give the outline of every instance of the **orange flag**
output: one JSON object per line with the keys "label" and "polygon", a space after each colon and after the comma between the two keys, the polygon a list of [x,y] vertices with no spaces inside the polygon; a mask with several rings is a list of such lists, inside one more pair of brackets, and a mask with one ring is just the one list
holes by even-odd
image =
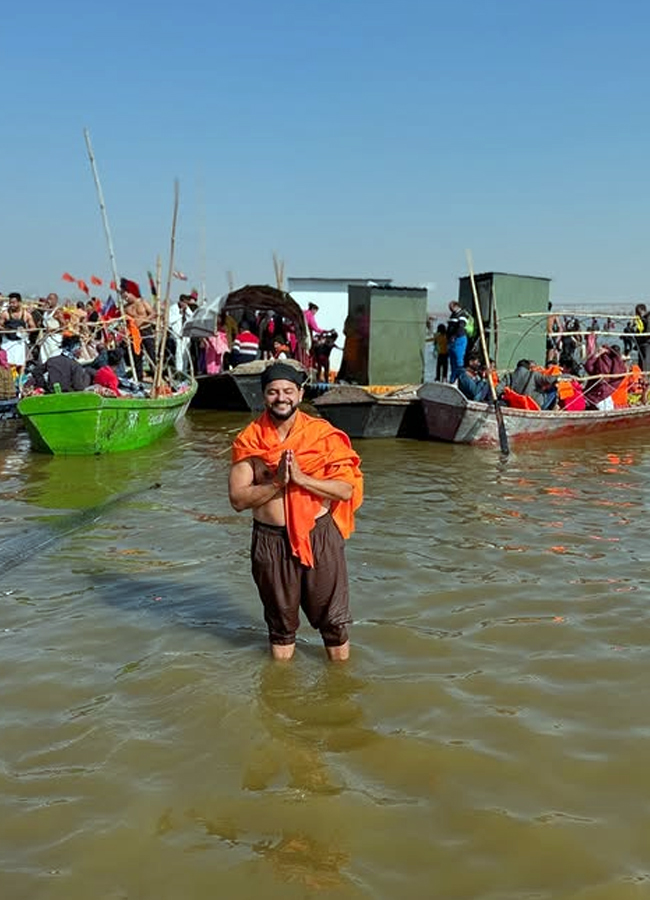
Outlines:
{"label": "orange flag", "polygon": [[103,283],[102,279],[96,276],[92,275],[90,280],[92,285],[101,286]]}
{"label": "orange flag", "polygon": [[60,277],[65,281],[70,282],[72,282],[71,283],[75,281],[75,279],[70,273],[66,272]]}
{"label": "orange flag", "polygon": [[87,284],[82,280],[78,280],[77,285],[84,293],[89,294],[89,288]]}

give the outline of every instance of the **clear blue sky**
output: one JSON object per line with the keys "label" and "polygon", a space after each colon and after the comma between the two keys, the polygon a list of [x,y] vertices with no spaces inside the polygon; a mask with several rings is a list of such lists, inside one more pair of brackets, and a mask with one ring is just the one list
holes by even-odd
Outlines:
{"label": "clear blue sky", "polygon": [[3,67],[0,96],[4,138],[0,152],[0,289],[32,294],[65,289],[61,274],[109,276],[108,255],[82,131],[89,127],[106,200],[120,274],[142,281],[160,253],[168,261],[174,178],[182,185],[176,263],[198,287],[204,273],[209,296],[223,293],[231,269],[237,283],[273,281],[272,250],[285,260],[286,274],[297,276],[388,276],[403,284],[436,283],[432,307],[457,296],[457,278],[466,271],[465,248],[471,248],[476,271],[495,270],[551,277],[554,301],[599,302],[647,299],[650,130],[649,75],[650,6],[643,0],[466,0],[462,2],[362,0],[243,0],[237,3],[201,0],[162,4],[139,0],[107,2],[15,3],[0,32]]}

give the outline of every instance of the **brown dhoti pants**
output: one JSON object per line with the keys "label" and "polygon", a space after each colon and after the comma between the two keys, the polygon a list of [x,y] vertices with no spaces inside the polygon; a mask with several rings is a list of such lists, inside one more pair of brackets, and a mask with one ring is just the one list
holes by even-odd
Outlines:
{"label": "brown dhoti pants", "polygon": [[318,518],[310,534],[314,560],[314,568],[306,567],[292,554],[287,529],[283,526],[267,525],[254,520],[251,550],[252,572],[263,606],[271,643],[285,645],[294,643],[299,624],[299,610],[302,608],[310,624],[320,632],[325,646],[341,646],[349,639],[346,625],[350,623],[348,578],[344,552],[344,540],[329,513]]}

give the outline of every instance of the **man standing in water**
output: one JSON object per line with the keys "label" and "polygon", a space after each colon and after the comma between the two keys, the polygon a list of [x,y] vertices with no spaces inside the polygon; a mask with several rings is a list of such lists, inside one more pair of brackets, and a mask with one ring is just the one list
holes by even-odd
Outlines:
{"label": "man standing in water", "polygon": [[354,512],[362,503],[363,483],[359,459],[346,435],[323,420],[306,415],[297,408],[303,397],[304,374],[287,363],[275,362],[261,373],[265,412],[238,435],[234,441],[229,486],[230,503],[237,512],[253,509],[253,530],[251,551],[252,571],[264,609],[273,658],[287,661],[293,656],[301,606],[312,627],[319,630],[330,660],[345,660],[350,656],[347,626],[350,622],[348,583],[343,541],[354,530]]}

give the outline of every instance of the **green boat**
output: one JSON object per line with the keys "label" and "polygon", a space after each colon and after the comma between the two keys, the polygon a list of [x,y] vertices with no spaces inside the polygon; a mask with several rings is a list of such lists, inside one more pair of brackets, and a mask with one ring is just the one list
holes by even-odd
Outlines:
{"label": "green boat", "polygon": [[137,449],[149,445],[172,428],[184,415],[196,391],[196,382],[192,379],[188,386],[170,395],[157,398],[107,397],[91,391],[34,395],[25,397],[18,402],[18,412],[24,420],[34,450],[59,455],[91,455]]}

